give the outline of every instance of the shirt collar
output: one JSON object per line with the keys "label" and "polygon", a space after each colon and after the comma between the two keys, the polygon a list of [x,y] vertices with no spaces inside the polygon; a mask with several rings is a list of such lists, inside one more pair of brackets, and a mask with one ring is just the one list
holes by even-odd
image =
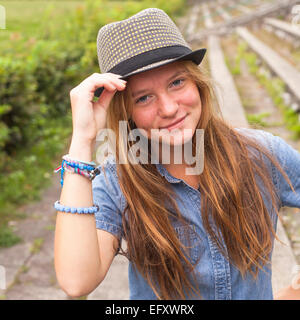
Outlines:
{"label": "shirt collar", "polygon": [[[179,183],[184,180],[175,177],[170,174],[164,166],[160,163],[155,163],[157,170],[161,175],[161,176],[165,177],[168,182],[173,183]],[[116,161],[114,157],[108,157],[105,162],[105,163],[107,162],[114,163],[115,165]],[[100,165],[97,167],[101,167],[101,163]]]}
{"label": "shirt collar", "polygon": [[163,177],[165,177],[168,182],[173,183],[178,183],[182,181],[182,179],[176,178],[172,176],[162,164],[158,163],[159,164],[155,164],[158,171]]}

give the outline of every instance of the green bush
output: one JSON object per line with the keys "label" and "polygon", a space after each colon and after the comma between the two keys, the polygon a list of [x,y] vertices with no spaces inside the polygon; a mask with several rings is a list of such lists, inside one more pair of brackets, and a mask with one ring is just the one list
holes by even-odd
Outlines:
{"label": "green bush", "polygon": [[[14,244],[19,239],[11,234],[11,230],[7,226],[8,221],[18,217],[17,206],[38,199],[43,187],[49,185],[53,170],[57,166],[57,159],[66,148],[71,134],[72,126],[69,93],[70,89],[78,84],[89,75],[95,72],[100,72],[97,58],[96,39],[99,28],[108,23],[125,19],[143,9],[150,7],[159,7],[172,16],[185,13],[186,8],[184,0],[156,0],[128,1],[88,0],[79,2],[75,4],[70,2],[69,11],[66,15],[61,13],[65,8],[57,2],[45,2],[45,8],[38,23],[35,11],[31,9],[35,19],[31,25],[22,26],[19,17],[15,18],[14,32],[6,39],[1,34],[0,63],[0,185],[0,247]],[[30,15],[26,3],[19,6]]]}

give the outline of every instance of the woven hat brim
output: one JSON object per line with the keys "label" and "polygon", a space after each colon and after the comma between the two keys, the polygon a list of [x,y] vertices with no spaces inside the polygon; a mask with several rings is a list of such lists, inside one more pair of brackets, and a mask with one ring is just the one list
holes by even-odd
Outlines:
{"label": "woven hat brim", "polygon": [[[150,64],[126,74],[120,77],[120,79],[128,80],[128,77],[159,67],[177,61],[190,60],[199,65],[202,61],[204,57],[206,52],[206,48],[195,50],[190,53],[180,56],[176,58],[168,59],[161,60],[161,61]],[[104,88],[100,87],[95,90],[94,97],[99,97],[101,94]]]}
{"label": "woven hat brim", "polygon": [[124,80],[133,75],[135,75],[161,66],[166,65],[173,62],[178,61],[190,60],[199,65],[202,61],[204,57],[206,52],[206,48],[202,48],[191,52],[192,53],[186,54],[184,55],[176,58],[163,60],[161,61],[150,64],[138,69],[131,72],[122,76],[120,79],[124,79]]}

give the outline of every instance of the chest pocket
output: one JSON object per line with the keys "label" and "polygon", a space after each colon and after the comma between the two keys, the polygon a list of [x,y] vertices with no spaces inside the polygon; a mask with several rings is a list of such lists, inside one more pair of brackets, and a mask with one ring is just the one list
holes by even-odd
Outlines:
{"label": "chest pocket", "polygon": [[183,245],[182,250],[189,261],[194,265],[196,265],[200,258],[201,254],[201,247],[200,242],[201,240],[196,231],[195,226],[191,224],[192,225],[184,226],[179,226],[174,228],[176,233],[179,240]]}

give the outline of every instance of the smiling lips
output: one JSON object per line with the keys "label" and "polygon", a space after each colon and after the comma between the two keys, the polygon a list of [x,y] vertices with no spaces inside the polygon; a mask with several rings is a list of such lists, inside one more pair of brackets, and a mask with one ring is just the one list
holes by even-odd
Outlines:
{"label": "smiling lips", "polygon": [[162,129],[168,129],[170,130],[178,127],[181,126],[184,121],[184,119],[187,117],[185,116],[181,118],[169,125],[164,127],[159,128]]}

